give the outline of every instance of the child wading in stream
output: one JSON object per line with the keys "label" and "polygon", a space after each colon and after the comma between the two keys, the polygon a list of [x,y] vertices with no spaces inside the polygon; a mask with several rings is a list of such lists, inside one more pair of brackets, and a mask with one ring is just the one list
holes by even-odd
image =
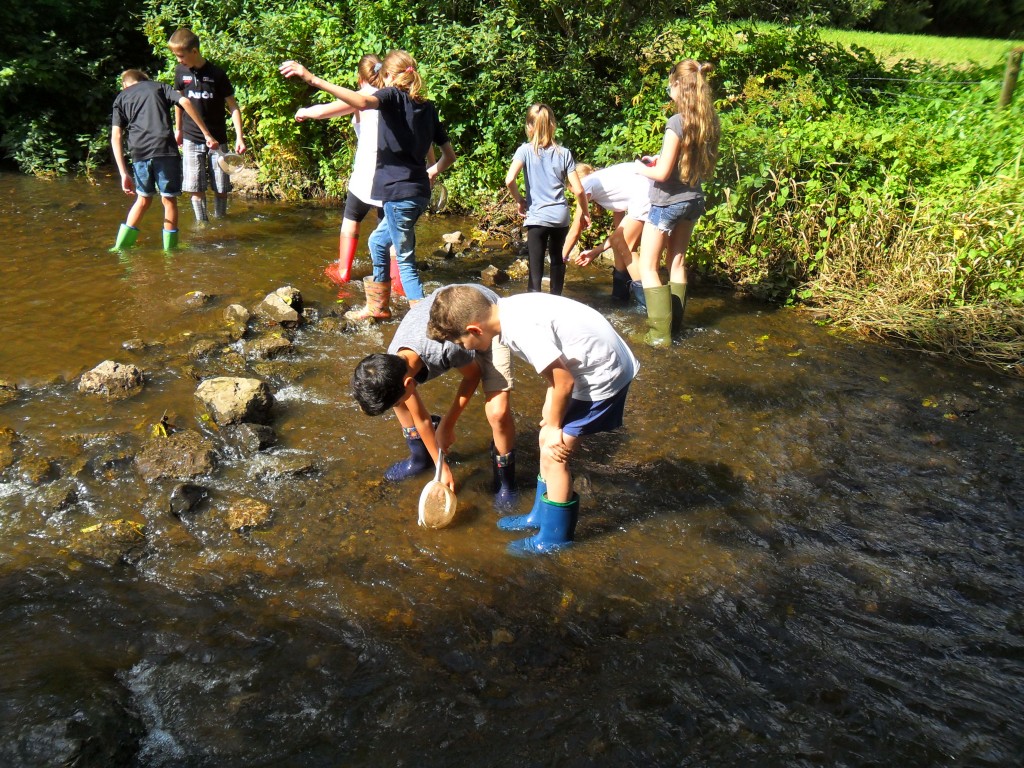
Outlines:
{"label": "child wading in stream", "polygon": [[[696,221],[705,210],[705,200],[700,181],[710,178],[716,164],[720,133],[720,126],[706,78],[712,65],[691,60],[685,60],[675,65],[669,77],[668,93],[677,110],[668,122],[661,151],[657,159],[637,161],[638,172],[654,180],[651,195],[651,209],[642,233],[639,266],[646,302],[649,329],[644,341],[655,347],[669,346],[673,336],[682,330],[686,301],[687,281],[685,256]],[[668,247],[669,285],[662,285],[658,271],[661,254]]]}
{"label": "child wading in stream", "polygon": [[[368,243],[373,264],[373,276],[365,279],[366,307],[346,313],[346,319],[376,321],[390,318],[391,283],[389,269],[389,249],[394,245],[405,293],[411,303],[423,299],[423,290],[415,265],[415,224],[429,204],[431,185],[438,175],[454,163],[456,156],[434,104],[423,96],[423,83],[414,59],[405,51],[393,50],[385,57],[382,69],[385,87],[372,94],[364,94],[321,80],[296,61],[286,61],[279,69],[285,77],[296,77],[360,110],[373,109],[378,110],[378,133],[376,165],[371,194],[383,202],[384,218],[369,238]],[[435,144],[441,149],[441,158],[428,168],[426,162],[430,150]]]}

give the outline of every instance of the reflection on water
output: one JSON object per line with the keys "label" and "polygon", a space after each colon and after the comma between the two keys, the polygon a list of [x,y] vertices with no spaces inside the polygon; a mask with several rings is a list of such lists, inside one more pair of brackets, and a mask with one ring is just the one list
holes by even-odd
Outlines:
{"label": "reflection on water", "polygon": [[[691,332],[668,353],[633,345],[642,363],[622,433],[586,445],[576,467],[582,505],[577,547],[557,557],[523,562],[506,557],[487,497],[489,433],[478,402],[463,417],[454,457],[461,511],[454,527],[432,532],[415,526],[419,481],[387,486],[379,478],[404,445],[393,417],[365,418],[346,395],[351,370],[361,357],[386,345],[395,324],[355,334],[321,322],[297,332],[294,355],[259,369],[275,390],[275,447],[249,461],[225,451],[195,512],[176,518],[168,508],[169,483],[145,484],[132,461],[161,415],[177,426],[203,429],[194,400],[197,378],[214,367],[188,356],[195,342],[212,338],[224,347],[222,312],[233,301],[251,307],[275,288],[291,283],[325,316],[337,304],[320,271],[336,247],[337,210],[234,200],[229,220],[197,231],[183,206],[183,250],[167,257],[158,248],[159,220],[151,213],[137,249],[122,257],[106,252],[128,205],[115,186],[1,176],[0,378],[19,385],[17,398],[0,407],[0,760],[4,765],[405,765],[462,766],[1011,765],[1024,751],[1021,480],[1022,385],[1014,380],[833,335],[794,312],[759,307],[700,289],[689,305]],[[531,498],[542,382],[521,365],[513,405],[520,434],[521,505]],[[420,228],[424,274],[429,284],[469,279],[503,252],[447,260],[430,256],[444,231],[472,229],[472,222],[435,218]],[[77,394],[77,376],[107,358],[143,367],[148,384],[136,398],[108,402]],[[570,271],[567,294],[602,308],[625,336],[641,332],[642,318],[609,303],[609,274],[596,267]],[[270,526],[238,534],[227,529],[224,510],[242,496],[266,500],[274,510]],[[84,531],[117,523],[124,546],[113,560]],[[177,299],[198,289],[216,297],[205,309],[183,309]],[[453,381],[423,388],[430,405],[444,407]],[[298,474],[278,470],[290,460],[312,468]]]}

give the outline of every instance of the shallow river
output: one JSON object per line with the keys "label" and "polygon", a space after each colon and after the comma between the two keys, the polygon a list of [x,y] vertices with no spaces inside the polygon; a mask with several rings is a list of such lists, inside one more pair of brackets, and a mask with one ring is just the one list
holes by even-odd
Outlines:
{"label": "shallow river", "polygon": [[[292,356],[260,366],[223,335],[223,309],[232,302],[254,307],[269,291],[292,284],[323,318],[340,306],[321,269],[335,252],[339,213],[331,208],[233,200],[228,220],[198,231],[182,205],[182,250],[167,257],[158,248],[159,214],[148,212],[137,249],[121,257],[107,252],[128,205],[114,178],[50,182],[0,174],[0,377],[19,389],[0,409],[7,458],[0,467],[0,764],[11,766],[1004,766],[1020,764],[1024,746],[1024,542],[1021,529],[1024,382],[835,334],[795,311],[767,308],[697,287],[689,308],[687,336],[667,352],[632,344],[641,362],[622,433],[592,441],[576,459],[577,487],[583,498],[576,547],[557,556],[523,561],[507,557],[489,502],[489,433],[480,402],[470,403],[453,454],[461,508],[455,526],[439,532],[416,527],[415,511],[421,481],[383,484],[380,474],[405,448],[394,417],[364,417],[347,394],[353,364],[386,345],[397,324],[353,333],[321,320],[298,331]],[[171,482],[146,484],[131,461],[161,418],[219,439],[196,409],[197,376],[219,375],[231,359],[237,373],[262,377],[274,390],[277,445],[247,460],[225,451],[216,470],[199,481],[209,496],[180,519],[169,512]],[[473,229],[469,220],[435,217],[420,224],[421,260],[427,285],[474,279],[482,267],[513,260],[504,250],[448,259],[432,256],[443,232]],[[523,510],[532,497],[542,380],[521,363],[514,397]],[[141,394],[113,402],[78,394],[77,377],[105,359],[137,364],[147,375]],[[626,338],[642,329],[643,318],[610,303],[608,267],[569,270],[566,295],[601,308]],[[228,530],[224,510],[243,496],[271,504],[271,524],[241,533]],[[137,545],[114,559],[86,545],[86,533],[115,522],[138,536]],[[443,378],[422,389],[429,404],[443,409],[456,380]],[[235,354],[194,361],[188,351],[209,338]],[[179,298],[198,289],[216,297],[206,308],[182,309]],[[300,474],[273,471],[284,460],[303,464]]]}

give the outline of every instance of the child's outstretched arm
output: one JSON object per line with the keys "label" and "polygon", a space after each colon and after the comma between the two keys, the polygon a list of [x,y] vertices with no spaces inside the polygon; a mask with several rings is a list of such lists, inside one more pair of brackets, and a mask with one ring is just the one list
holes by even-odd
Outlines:
{"label": "child's outstretched arm", "polygon": [[589,198],[585,192],[577,172],[573,169],[567,176],[568,184],[576,200],[578,209],[582,209],[581,222],[584,228],[590,227],[591,219],[589,209]]}
{"label": "child's outstretched arm", "polygon": [[518,176],[523,167],[522,161],[513,159],[505,180],[505,184],[517,204],[519,215],[525,217],[527,213],[527,204],[519,189],[517,179]]}
{"label": "child's outstretched arm", "polygon": [[305,67],[297,62],[290,60],[284,62],[279,69],[280,74],[288,78],[297,77],[307,84],[331,94],[336,98],[357,109],[377,109],[380,101],[373,95],[360,93],[326,81],[316,76]]}
{"label": "child's outstretched arm", "polygon": [[[403,400],[394,406],[395,413],[403,427],[414,426],[426,448],[436,465],[438,457],[438,441],[429,410],[425,405],[419,395],[418,390],[414,388],[412,392]],[[454,479],[447,464],[442,470],[441,481],[454,491]]]}
{"label": "child's outstretched arm", "polygon": [[295,120],[299,122],[311,119],[314,120],[320,120],[346,116],[358,111],[353,107],[340,100],[336,100],[329,103],[325,103],[299,108],[295,114]]}
{"label": "child's outstretched arm", "polygon": [[[578,266],[588,266],[593,260],[612,247],[611,233],[598,245],[580,253],[574,263]],[[613,212],[612,231],[614,233],[618,229],[622,221],[625,216],[625,212]]]}

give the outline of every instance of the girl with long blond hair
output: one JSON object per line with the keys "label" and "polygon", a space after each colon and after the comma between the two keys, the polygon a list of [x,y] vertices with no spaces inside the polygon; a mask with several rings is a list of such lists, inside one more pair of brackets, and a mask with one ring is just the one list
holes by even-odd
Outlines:
{"label": "girl with long blond hair", "polygon": [[[565,192],[567,185],[571,188],[581,212],[581,224],[585,229],[590,223],[589,208],[571,151],[555,143],[556,122],[551,107],[539,103],[531,106],[527,113],[525,130],[528,141],[516,150],[505,180],[506,186],[517,203],[519,214],[525,218],[529,259],[528,292],[541,292],[546,252],[550,254],[550,293],[560,295],[564,286],[565,264],[562,251],[569,230],[570,214]],[[520,171],[525,174],[526,198],[520,192],[517,179]]]}
{"label": "girl with long blond hair", "polygon": [[[720,126],[707,80],[712,65],[689,59],[676,64],[669,75],[668,92],[675,106],[675,113],[668,121],[661,151],[658,158],[642,158],[638,172],[654,180],[651,192],[651,209],[642,234],[639,264],[640,276],[647,305],[648,331],[644,341],[653,346],[662,347],[671,345],[672,336],[681,330],[686,300],[687,281],[685,255],[696,221],[706,208],[701,182],[711,178],[716,163],[720,133]],[[658,271],[661,253],[668,250],[669,285],[662,285]]]}
{"label": "girl with long blond hair", "polygon": [[[404,50],[392,50],[383,61],[384,87],[371,94],[360,93],[322,80],[296,61],[286,61],[279,69],[285,77],[296,77],[359,110],[373,109],[378,111],[377,157],[371,195],[383,202],[384,218],[368,239],[374,274],[364,280],[367,301],[365,307],[347,313],[346,318],[354,321],[390,319],[391,280],[389,270],[389,250],[394,245],[405,294],[411,302],[423,299],[423,290],[415,265],[415,224],[429,204],[431,185],[438,175],[453,164],[456,157],[434,104],[424,97],[422,80],[414,58]],[[428,167],[427,160],[430,151],[435,145],[441,148],[441,158]]]}

